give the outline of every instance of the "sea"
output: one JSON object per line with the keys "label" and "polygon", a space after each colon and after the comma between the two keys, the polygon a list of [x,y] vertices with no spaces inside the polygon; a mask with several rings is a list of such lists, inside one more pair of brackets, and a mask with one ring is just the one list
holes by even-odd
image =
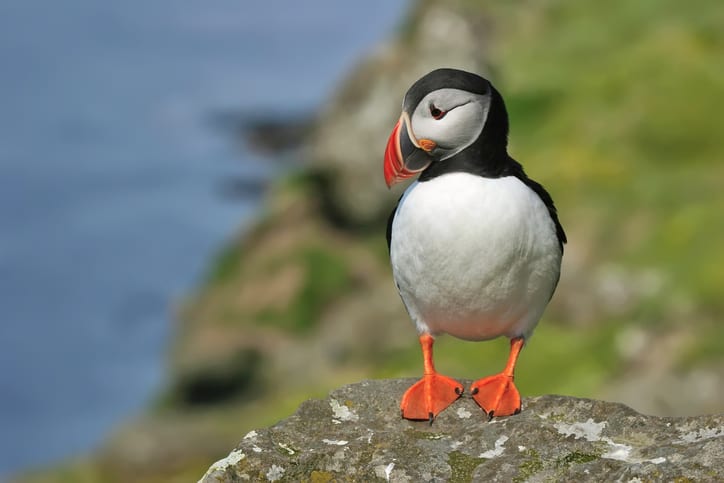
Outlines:
{"label": "sea", "polygon": [[[221,128],[213,120],[230,113],[242,119],[315,113],[356,63],[396,30],[408,6],[406,0],[367,0],[363,2],[270,0],[263,2],[231,0],[130,0],[107,2],[92,0],[3,0],[0,4],[0,475],[7,475],[89,452],[115,429],[144,409],[163,386],[165,361],[174,322],[174,308],[202,282],[216,253],[255,218],[266,184],[286,168],[244,147],[235,131]],[[232,180],[247,188],[230,195],[224,187]]]}

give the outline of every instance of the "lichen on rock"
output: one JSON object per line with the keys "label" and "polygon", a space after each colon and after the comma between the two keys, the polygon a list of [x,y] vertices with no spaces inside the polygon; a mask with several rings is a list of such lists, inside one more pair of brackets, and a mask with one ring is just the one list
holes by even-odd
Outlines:
{"label": "lichen on rock", "polygon": [[664,480],[720,481],[724,476],[724,415],[677,418],[645,416],[621,404],[562,396],[541,396],[524,400],[522,414],[489,421],[467,394],[440,414],[433,424],[401,420],[397,403],[412,379],[366,381],[343,387],[332,392],[327,400],[311,400],[302,404],[295,414],[274,426],[249,433],[227,457],[214,464],[202,478],[201,483],[267,480],[272,481],[537,481],[551,480],[586,481],[608,480],[627,481]]}

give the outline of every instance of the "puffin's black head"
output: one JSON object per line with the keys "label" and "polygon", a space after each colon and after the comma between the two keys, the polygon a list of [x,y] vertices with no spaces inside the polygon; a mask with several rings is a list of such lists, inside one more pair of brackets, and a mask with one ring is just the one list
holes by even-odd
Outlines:
{"label": "puffin's black head", "polygon": [[389,186],[423,171],[432,163],[445,161],[465,151],[476,149],[486,152],[505,153],[507,145],[508,121],[506,110],[501,96],[488,80],[475,74],[455,69],[444,68],[432,71],[414,83],[404,97],[402,114],[388,141],[385,154],[384,167],[385,180]]}

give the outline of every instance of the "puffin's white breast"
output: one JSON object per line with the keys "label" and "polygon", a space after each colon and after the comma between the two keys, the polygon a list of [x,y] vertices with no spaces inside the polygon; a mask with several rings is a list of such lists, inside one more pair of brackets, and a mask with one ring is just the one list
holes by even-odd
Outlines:
{"label": "puffin's white breast", "polygon": [[393,222],[390,252],[394,277],[406,306],[419,331],[435,334],[444,332],[463,339],[482,340],[504,335],[511,337],[531,334],[554,290],[560,274],[561,252],[554,223],[541,199],[518,178],[508,177],[491,179],[465,173],[449,173],[425,182],[415,182],[406,191],[397,209]]}

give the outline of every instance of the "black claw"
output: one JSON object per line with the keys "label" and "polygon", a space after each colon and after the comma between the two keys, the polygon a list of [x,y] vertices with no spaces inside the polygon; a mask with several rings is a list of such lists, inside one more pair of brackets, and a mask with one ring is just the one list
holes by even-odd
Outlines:
{"label": "black claw", "polygon": [[494,415],[494,411],[490,411],[488,414],[488,421],[491,421],[493,419]]}
{"label": "black claw", "polygon": [[521,412],[521,408],[517,408],[514,413],[514,415],[516,415],[520,413]]}
{"label": "black claw", "polygon": [[431,411],[429,414],[429,425],[432,426],[434,419],[434,415]]}
{"label": "black claw", "polygon": [[475,395],[479,392],[479,388],[475,388],[471,391],[471,395]]}

